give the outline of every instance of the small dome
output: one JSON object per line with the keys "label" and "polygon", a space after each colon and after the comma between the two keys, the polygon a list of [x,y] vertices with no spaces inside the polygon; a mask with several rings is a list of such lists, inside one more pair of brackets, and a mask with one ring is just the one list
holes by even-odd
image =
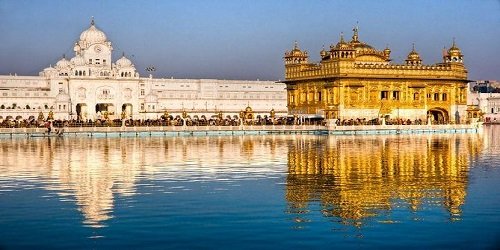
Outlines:
{"label": "small dome", "polygon": [[128,67],[132,66],[132,63],[129,59],[124,56],[126,55],[122,55],[122,57],[116,61],[116,65],[120,67]]}
{"label": "small dome", "polygon": [[93,19],[92,18],[91,25],[87,30],[86,30],[82,32],[80,36],[80,40],[83,41],[87,42],[89,44],[102,43],[106,41],[107,39],[105,33],[95,27],[95,24]]}
{"label": "small dome", "polygon": [[47,72],[52,72],[57,70],[51,66],[50,66],[46,68],[42,71]]}
{"label": "small dome", "polygon": [[335,48],[338,49],[349,49],[349,45],[344,41],[343,33],[341,33],[340,41],[336,44]]}
{"label": "small dome", "polygon": [[74,57],[69,61],[74,65],[77,66],[84,66],[85,64],[85,60],[82,56],[78,55]]}
{"label": "small dome", "polygon": [[327,54],[327,53],[324,48],[323,46],[323,48],[320,52],[320,55],[322,58],[326,56]]}
{"label": "small dome", "polygon": [[408,55],[407,60],[412,61],[417,61],[421,60],[420,57],[419,53],[415,51],[415,47],[413,43],[413,48],[411,52]]}
{"label": "small dome", "polygon": [[247,112],[252,112],[252,108],[249,106],[247,106],[245,110]]}
{"label": "small dome", "polygon": [[294,47],[290,54],[293,56],[301,56],[303,52],[299,49],[297,41],[295,41]]}
{"label": "small dome", "polygon": [[56,97],[56,102],[70,102],[70,96],[66,93],[63,92],[59,93]]}
{"label": "small dome", "polygon": [[387,47],[386,47],[383,52],[385,53],[383,54],[387,54],[387,55],[391,53],[391,50]]}
{"label": "small dome", "polygon": [[64,55],[63,58],[59,60],[56,64],[56,67],[60,69],[64,69],[69,67],[70,65],[70,61],[68,61],[65,57]]}
{"label": "small dome", "polygon": [[452,46],[448,51],[448,55],[451,56],[462,56],[462,52],[461,51],[456,45],[454,39],[453,42]]}
{"label": "small dome", "polygon": [[419,60],[420,60],[420,57],[418,53],[414,51],[413,51],[411,52],[410,52],[408,56],[408,60],[414,60],[412,61]]}

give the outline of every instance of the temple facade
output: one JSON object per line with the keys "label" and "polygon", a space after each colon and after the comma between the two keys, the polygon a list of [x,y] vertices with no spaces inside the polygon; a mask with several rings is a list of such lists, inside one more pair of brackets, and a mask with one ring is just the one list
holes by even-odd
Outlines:
{"label": "temple facade", "polygon": [[459,123],[467,121],[467,70],[464,65],[462,53],[453,40],[451,48],[443,50],[443,62],[430,65],[424,64],[414,45],[404,63],[399,64],[393,63],[390,57],[391,51],[388,47],[381,51],[359,40],[358,28],[354,27],[351,41],[346,41],[342,34],[338,43],[330,46],[329,50],[322,49],[320,53],[321,60],[318,64],[309,62],[308,52],[300,49],[296,42],[292,51],[285,52],[284,60],[285,66],[285,83],[287,87],[287,100],[289,113],[297,116],[308,117],[319,117],[329,119],[365,119],[369,120],[383,118],[387,119],[412,120],[420,119],[424,121],[430,120],[434,123]]}
{"label": "temple facade", "polygon": [[251,119],[268,115],[283,116],[287,114],[285,84],[272,81],[224,80],[212,79],[159,79],[152,76],[154,68],[148,67],[151,74],[146,77],[141,77],[132,62],[124,53],[114,62],[113,57],[113,46],[104,32],[100,30],[92,19],[89,28],[83,31],[73,46],[74,56],[70,58],[62,57],[57,63],[42,70],[38,76],[0,75],[0,119],[27,119],[39,116],[41,112],[46,117],[50,114],[55,119],[79,119],[83,120],[110,119],[156,119],[167,113],[173,116],[193,117],[202,116],[209,118],[213,116],[236,117],[243,115]]}

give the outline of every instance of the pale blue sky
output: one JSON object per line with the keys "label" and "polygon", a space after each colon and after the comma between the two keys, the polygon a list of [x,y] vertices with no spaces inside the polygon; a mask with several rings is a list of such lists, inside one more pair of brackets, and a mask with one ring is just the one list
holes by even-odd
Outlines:
{"label": "pale blue sky", "polygon": [[130,55],[141,75],[146,75],[144,68],[151,64],[156,66],[158,77],[283,80],[284,69],[282,59],[284,51],[291,49],[295,40],[299,42],[300,47],[309,51],[312,61],[319,61],[319,52],[322,48],[338,42],[340,31],[350,38],[353,26],[359,21],[360,39],[381,50],[388,44],[392,51],[392,59],[399,64],[405,59],[414,42],[426,65],[441,62],[441,53],[444,46],[450,47],[453,36],[464,53],[470,79],[500,79],[500,2],[495,0],[441,1],[437,0],[421,1],[367,1],[275,0],[204,0],[161,1],[157,0],[131,1],[95,0],[88,1],[78,0],[52,1],[0,0],[0,74],[18,73],[24,75],[35,75],[50,64],[55,64],[62,55],[73,56],[72,47],[82,31],[88,28],[91,16],[95,16],[96,26],[105,32],[115,48],[114,59],[123,52]]}

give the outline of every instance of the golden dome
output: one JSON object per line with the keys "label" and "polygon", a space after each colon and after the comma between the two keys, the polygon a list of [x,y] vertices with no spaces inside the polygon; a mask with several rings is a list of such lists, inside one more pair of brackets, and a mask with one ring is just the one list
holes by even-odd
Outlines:
{"label": "golden dome", "polygon": [[451,56],[462,56],[461,50],[456,46],[455,39],[453,39],[453,43],[451,48],[448,51],[448,55]]}
{"label": "golden dome", "polygon": [[387,47],[386,47],[383,52],[385,53],[383,54],[390,54],[391,52],[391,50]]}
{"label": "golden dome", "polygon": [[327,54],[326,49],[325,51],[324,45],[321,51],[320,50],[320,55],[322,58],[326,56]]}
{"label": "golden dome", "polygon": [[340,41],[336,44],[335,48],[338,49],[349,49],[349,44],[347,44],[344,40],[343,33],[341,33]]}
{"label": "golden dome", "polygon": [[411,52],[408,55],[408,60],[414,61],[418,61],[421,60],[420,57],[419,53],[415,51],[415,46],[413,43],[413,48]]}
{"label": "golden dome", "polygon": [[252,108],[249,106],[247,106],[245,110],[247,112],[252,112]]}

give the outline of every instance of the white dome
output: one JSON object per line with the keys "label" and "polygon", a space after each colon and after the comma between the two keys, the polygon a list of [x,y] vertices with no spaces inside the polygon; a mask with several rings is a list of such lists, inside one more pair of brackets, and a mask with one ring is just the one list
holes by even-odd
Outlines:
{"label": "white dome", "polygon": [[92,18],[91,26],[86,30],[82,32],[80,36],[80,40],[83,41],[87,42],[89,44],[102,43],[106,41],[107,39],[105,33],[95,27],[94,22]]}
{"label": "white dome", "polygon": [[52,72],[57,70],[51,66],[50,66],[46,68],[42,71],[47,72]]}
{"label": "white dome", "polygon": [[84,66],[85,64],[85,60],[82,56],[78,55],[74,57],[73,57],[70,62],[76,66]]}
{"label": "white dome", "polygon": [[56,67],[60,69],[64,69],[69,67],[70,65],[70,61],[68,61],[64,56],[62,59],[57,62]]}
{"label": "white dome", "polygon": [[123,55],[121,58],[116,61],[116,65],[123,68],[124,67],[128,67],[132,66],[132,62],[127,58]]}
{"label": "white dome", "polygon": [[70,102],[70,96],[67,94],[63,92],[59,93],[56,97],[56,102]]}

